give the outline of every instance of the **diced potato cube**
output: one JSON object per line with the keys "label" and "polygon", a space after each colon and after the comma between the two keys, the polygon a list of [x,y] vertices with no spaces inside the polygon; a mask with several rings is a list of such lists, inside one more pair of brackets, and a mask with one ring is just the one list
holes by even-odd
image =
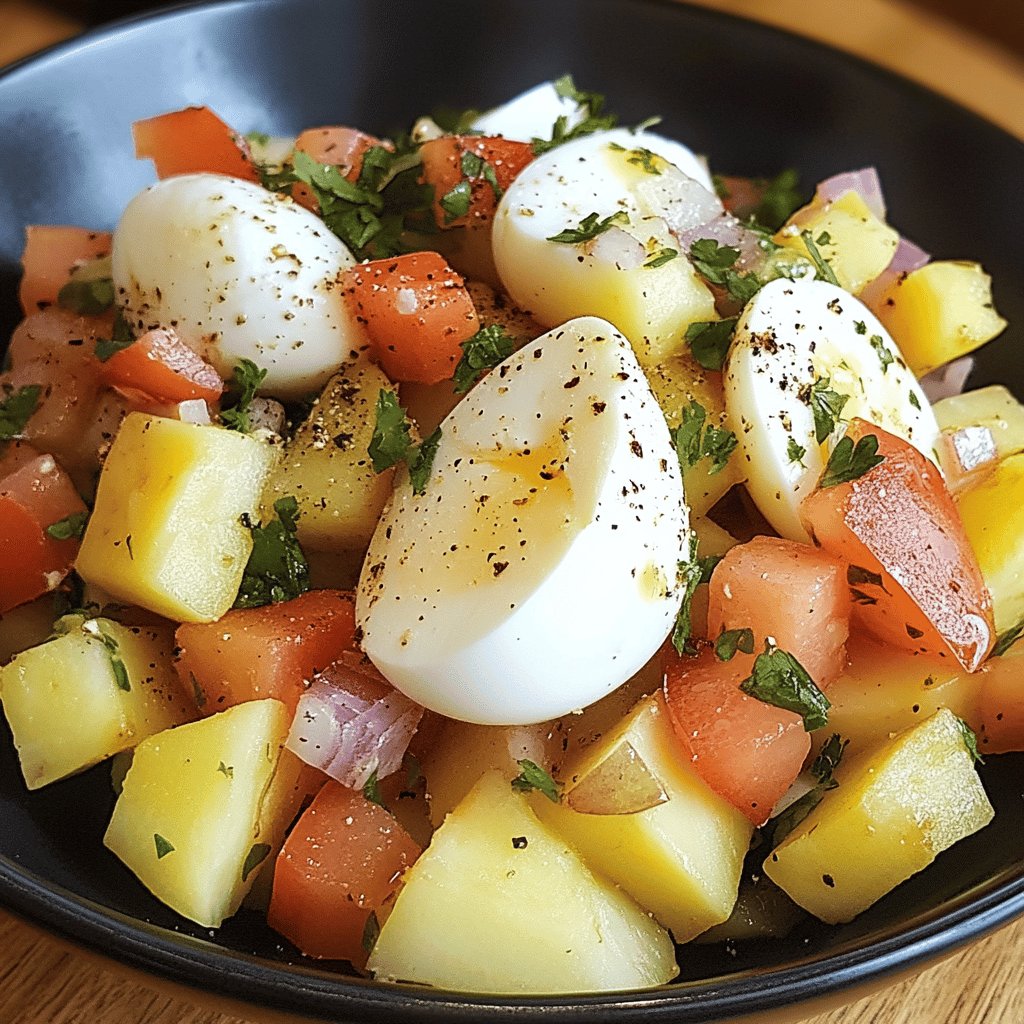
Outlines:
{"label": "diced potato cube", "polygon": [[1024,453],[1004,458],[990,474],[975,486],[967,489],[957,495],[957,505],[970,543],[977,557],[984,581],[991,593],[996,629],[1002,633],[1024,618]]}
{"label": "diced potato cube", "polygon": [[935,261],[899,278],[896,284],[886,292],[879,308],[879,318],[895,340],[907,364],[919,376],[971,352],[996,336],[1006,327],[1006,322],[993,308],[990,278],[977,263],[950,261]]}
{"label": "diced potato cube", "polygon": [[234,603],[252,546],[250,530],[242,524],[243,514],[255,515],[264,483],[276,457],[274,448],[247,435],[212,426],[201,426],[137,413],[127,416],[110,450],[101,475],[95,505],[75,566],[80,575],[123,601],[144,607],[176,621],[215,621]]}
{"label": "diced potato cube", "polygon": [[801,233],[808,230],[820,254],[829,264],[841,287],[856,294],[882,273],[891,262],[899,242],[899,233],[877,218],[856,191],[848,191],[834,201],[821,204],[815,203],[796,211],[775,237],[776,243],[809,257],[809,252]]}
{"label": "diced potato cube", "polygon": [[153,736],[138,746],[103,841],[157,898],[185,917],[205,927],[217,927],[238,908],[256,878],[258,868],[278,849],[298,807],[301,762],[282,749],[288,733],[289,715],[284,705],[272,699],[241,704],[214,716]]}
{"label": "diced potato cube", "polygon": [[391,493],[393,470],[375,474],[367,451],[375,424],[375,406],[380,390],[395,390],[382,370],[362,358],[350,364],[330,380],[305,421],[300,425],[286,448],[283,459],[269,479],[263,503],[269,508],[279,497],[294,496],[299,504],[298,537],[301,544],[312,549],[352,555],[361,560],[385,503]]}
{"label": "diced potato cube", "polygon": [[944,708],[923,723],[903,733],[879,750],[844,760],[837,772],[838,788],[827,794],[811,814],[788,835],[763,865],[768,876],[796,902],[822,920],[833,924],[849,921],[899,884],[931,863],[940,852],[989,823],[994,813],[979,779],[957,718]]}
{"label": "diced potato cube", "polygon": [[419,982],[454,990],[492,994],[515,993],[550,994],[636,989],[665,983],[678,972],[669,935],[617,888],[593,875],[576,853],[533,814],[528,803],[498,772],[486,773],[435,834],[429,847],[406,873],[392,912],[383,926],[367,965],[376,978]]}
{"label": "diced potato cube", "polygon": [[940,708],[945,707],[972,725],[977,721],[978,694],[990,663],[983,665],[980,672],[968,673],[952,658],[938,658],[895,648],[866,639],[853,639],[848,645],[848,664],[842,675],[828,687],[828,697],[831,702],[828,727],[811,735],[815,751],[835,732],[850,742],[850,750],[857,753],[877,748],[889,742],[892,737],[928,719]]}
{"label": "diced potato cube", "polygon": [[[28,788],[35,789],[76,773],[133,746],[150,735],[189,720],[195,714],[172,669],[173,632],[170,628],[125,626],[107,619],[84,620],[68,617],[67,633],[21,653],[0,674],[0,693]],[[117,659],[123,666],[123,672],[114,672]]]}
{"label": "diced potato cube", "polygon": [[987,427],[994,437],[998,456],[1002,458],[1024,451],[1024,406],[1002,385],[993,385],[943,399],[934,404],[933,408],[939,427],[944,431],[954,431],[970,427]]}
{"label": "diced potato cube", "polygon": [[[658,365],[646,368],[648,380],[671,429],[675,430],[680,424],[683,409],[694,400],[703,407],[707,415],[706,424],[731,430],[726,411],[721,375],[704,370],[689,354],[681,354]],[[703,458],[684,472],[684,491],[693,516],[702,516],[733,486],[746,478],[741,457],[735,450],[723,469],[713,474],[711,458]]]}
{"label": "diced potato cube", "polygon": [[[660,691],[644,700],[618,725],[561,771],[568,784],[562,802],[557,805],[539,796],[532,803],[541,819],[571,842],[591,866],[614,881],[671,930],[677,942],[684,942],[729,917],[736,899],[743,862],[753,828],[745,816],[712,791],[692,769],[672,730]],[[659,783],[668,800],[636,813],[610,814],[584,814],[571,810],[567,803],[576,784],[594,770],[624,741],[630,744]]]}

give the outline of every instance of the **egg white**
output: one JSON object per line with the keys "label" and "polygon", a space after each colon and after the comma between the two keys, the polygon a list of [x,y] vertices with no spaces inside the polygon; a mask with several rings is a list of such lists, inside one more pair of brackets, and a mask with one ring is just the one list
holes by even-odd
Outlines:
{"label": "egg white", "polygon": [[570,322],[530,343],[491,372],[441,424],[441,439],[424,495],[417,496],[403,477],[374,534],[359,582],[356,610],[364,650],[386,677],[410,698],[446,716],[480,724],[526,724],[546,720],[591,704],[624,682],[655,653],[670,629],[679,605],[678,562],[685,557],[689,519],[677,460],[665,421],[627,340],[606,322],[590,316]]}
{"label": "egg white", "polygon": [[112,272],[118,301],[136,333],[152,327],[171,327],[227,378],[243,357],[268,371],[263,390],[282,399],[300,398],[320,388],[349,354],[364,344],[361,331],[346,308],[337,281],[339,273],[354,262],[348,248],[314,215],[289,199],[248,182],[213,174],[195,174],[168,178],[144,190],[129,203],[113,235]]}

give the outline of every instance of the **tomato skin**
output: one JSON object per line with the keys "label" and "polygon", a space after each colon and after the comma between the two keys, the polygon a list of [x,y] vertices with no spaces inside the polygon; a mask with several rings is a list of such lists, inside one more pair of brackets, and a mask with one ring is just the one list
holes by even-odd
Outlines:
{"label": "tomato skin", "polygon": [[23,274],[19,287],[19,296],[22,309],[27,316],[56,303],[60,289],[70,278],[72,270],[78,265],[110,254],[112,241],[111,233],[70,226],[29,225],[26,229],[26,242],[22,257]]}
{"label": "tomato skin", "polygon": [[0,481],[0,614],[55,589],[71,569],[80,545],[79,538],[57,540],[46,533],[47,527],[71,514],[85,512],[86,507],[70,479],[50,455],[40,455],[22,465]]}
{"label": "tomato skin", "polygon": [[664,692],[670,719],[683,756],[688,758],[705,783],[758,826],[769,818],[773,808],[797,777],[810,749],[810,738],[799,715],[767,704],[742,692],[738,687],[752,673],[755,656],[738,653],[726,663],[718,659],[712,645],[705,645],[695,657],[681,656],[668,646],[663,653]]}
{"label": "tomato skin", "polygon": [[290,601],[257,608],[232,610],[215,623],[183,623],[174,634],[179,651],[176,669],[187,692],[196,694],[199,712],[206,716],[247,701],[275,697],[293,711],[307,683],[315,672],[328,666],[344,650],[356,651],[354,599],[350,592],[322,590],[308,592]]}
{"label": "tomato skin", "polygon": [[[344,126],[331,126],[305,129],[297,138],[294,147],[296,151],[304,152],[323,165],[335,166],[348,181],[355,183],[360,176],[364,154],[372,147],[382,145],[382,141],[357,129]],[[311,189],[301,181],[292,185],[292,195],[295,200],[312,212],[318,212],[319,205]]]}
{"label": "tomato skin", "polygon": [[825,687],[840,675],[846,664],[845,642],[848,636],[851,601],[846,580],[846,566],[841,561],[806,544],[773,537],[761,536],[729,550],[715,569],[709,586],[708,637],[713,643],[723,630],[749,628],[754,632],[755,654],[762,650],[769,635],[777,646],[795,657],[819,687]]}
{"label": "tomato skin", "polygon": [[937,468],[907,442],[864,420],[853,419],[846,434],[855,442],[869,434],[876,435],[882,462],[854,481],[811,492],[801,505],[801,520],[817,545],[848,563],[856,620],[879,639],[899,648],[955,657],[970,673],[979,669],[996,639],[991,598],[951,496]]}
{"label": "tomato skin", "polygon": [[206,106],[182,109],[135,122],[132,127],[137,159],[150,158],[154,163],[158,178],[163,179],[175,175],[202,172],[218,173],[254,182],[260,181],[245,140]]}
{"label": "tomato skin", "polygon": [[[420,151],[424,181],[434,187],[435,195],[434,211],[437,225],[443,229],[486,224],[492,219],[500,196],[518,175],[535,158],[531,144],[497,137],[463,136],[454,135],[431,140],[423,144]],[[453,218],[441,205],[441,199],[465,179],[470,183],[470,195],[467,213]],[[465,177],[462,167],[463,154],[470,154],[483,160],[493,169],[498,188],[481,176]]]}
{"label": "tomato skin", "polygon": [[342,280],[345,297],[353,313],[366,330],[373,356],[392,380],[399,382],[434,384],[451,378],[461,355],[461,344],[480,330],[479,320],[463,278],[451,268],[440,254],[433,252],[419,252],[360,264],[345,270]]}
{"label": "tomato skin", "polygon": [[179,338],[173,331],[155,329],[147,332],[126,348],[117,352],[102,364],[102,377],[110,385],[137,389],[158,400],[172,403],[201,398],[209,403],[218,401],[224,389],[223,381],[214,369]]}
{"label": "tomato skin", "polygon": [[368,955],[361,942],[368,919],[396,889],[402,872],[419,856],[420,848],[385,809],[333,781],[327,782],[293,828],[275,863],[273,890],[268,917],[269,924],[311,958],[347,960],[362,968]]}

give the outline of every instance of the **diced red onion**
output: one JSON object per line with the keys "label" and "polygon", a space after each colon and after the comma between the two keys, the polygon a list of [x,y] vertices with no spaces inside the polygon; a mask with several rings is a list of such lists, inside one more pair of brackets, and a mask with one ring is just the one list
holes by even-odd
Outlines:
{"label": "diced red onion", "polygon": [[279,435],[283,432],[286,421],[286,411],[283,405],[276,400],[257,396],[251,400],[249,411],[251,430],[266,430]]}
{"label": "diced red onion", "polygon": [[901,238],[892,259],[886,269],[863,289],[858,297],[877,315],[882,306],[885,294],[900,277],[922,267],[930,261],[930,255],[905,238]]}
{"label": "diced red onion", "polygon": [[884,221],[886,217],[886,208],[881,184],[877,170],[873,166],[861,170],[841,173],[824,180],[817,186],[816,197],[823,202],[833,202],[849,191],[855,191],[875,216]]}
{"label": "diced red onion", "polygon": [[423,708],[390,686],[371,665],[358,655],[345,655],[319,675],[300,699],[286,745],[298,757],[349,788],[361,788],[374,773],[380,779],[398,770],[423,713]]}
{"label": "diced red onion", "polygon": [[588,254],[605,263],[611,264],[621,270],[631,270],[640,267],[648,256],[643,244],[623,229],[616,226],[612,227],[598,235],[586,245]]}
{"label": "diced red onion", "polygon": [[760,242],[763,236],[752,230],[731,214],[724,213],[715,219],[682,233],[677,236],[687,254],[695,241],[706,239],[714,240],[721,246],[729,246],[738,249],[740,253],[736,265],[737,269],[748,270],[754,269],[763,259],[766,253]]}
{"label": "diced red onion", "polygon": [[970,356],[964,356],[941,367],[921,378],[919,382],[930,402],[934,403],[942,399],[961,394],[974,365],[974,359]]}
{"label": "diced red onion", "polygon": [[954,494],[977,481],[995,469],[999,459],[997,444],[991,429],[987,426],[971,425],[954,430],[942,431],[936,448],[940,465],[948,488]]}
{"label": "diced red onion", "polygon": [[673,165],[665,165],[659,174],[646,176],[638,186],[637,191],[640,202],[663,218],[672,232],[678,236],[713,220],[723,214],[723,206],[720,199],[700,182],[690,177]]}

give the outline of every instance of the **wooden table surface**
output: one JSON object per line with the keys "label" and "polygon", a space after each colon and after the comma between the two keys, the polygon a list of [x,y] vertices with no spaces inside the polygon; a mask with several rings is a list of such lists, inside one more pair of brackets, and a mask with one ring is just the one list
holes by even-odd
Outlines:
{"label": "wooden table surface", "polygon": [[[946,94],[1024,139],[1024,63],[1015,55],[963,29],[898,0],[696,0],[703,5],[736,12],[818,38],[889,67]],[[244,1020],[207,1009],[122,974],[68,949],[0,911],[0,1024],[248,1024]],[[1024,924],[1023,920],[910,980],[807,1022],[811,1024],[1021,1024],[1024,1020]],[[55,14],[30,0],[0,0],[0,65],[80,30],[73,19]]]}

